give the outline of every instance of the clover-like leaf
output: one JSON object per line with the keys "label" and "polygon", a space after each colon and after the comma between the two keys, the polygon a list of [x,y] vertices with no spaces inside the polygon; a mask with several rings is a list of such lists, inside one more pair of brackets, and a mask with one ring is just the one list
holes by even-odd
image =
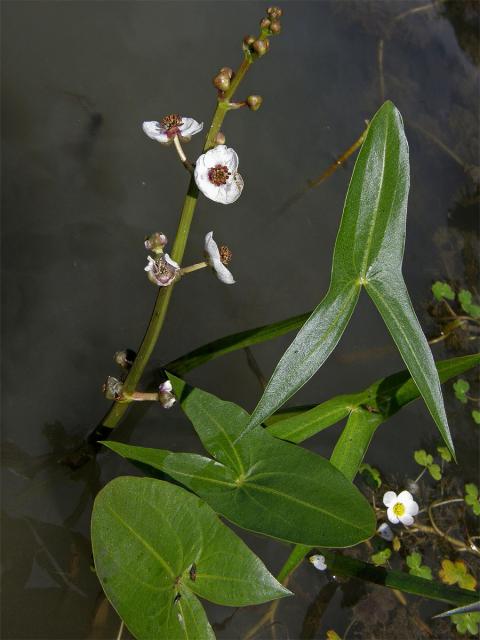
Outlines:
{"label": "clover-like leaf", "polygon": [[419,465],[427,467],[427,466],[432,464],[433,462],[433,457],[424,450],[418,450],[414,451],[414,459]]}
{"label": "clover-like leaf", "polygon": [[466,394],[470,388],[470,384],[465,379],[459,378],[453,385],[454,390],[456,398],[462,403],[465,404],[468,402],[468,397],[467,399]]}
{"label": "clover-like leaf", "polygon": [[245,543],[221,522],[213,510],[196,496],[173,484],[150,478],[119,477],[108,484],[98,495],[95,501],[92,518],[92,544],[97,575],[108,598],[137,640],[201,638],[211,640],[215,637],[197,595],[220,605],[241,606],[261,603],[291,594],[267,570],[259,558],[252,553]]}
{"label": "clover-like leaf", "polygon": [[428,471],[433,479],[437,481],[441,479],[442,475],[441,470],[439,465],[434,463],[427,466]]}
{"label": "clover-like leaf", "polygon": [[426,565],[422,565],[422,555],[418,552],[414,552],[405,558],[407,565],[409,568],[409,573],[416,576],[430,580],[433,580],[431,569]]}
{"label": "clover-like leaf", "polygon": [[432,286],[432,292],[434,296],[438,300],[446,299],[449,300],[455,300],[455,293],[449,284],[445,282],[440,281],[436,281]]}
{"label": "clover-like leaf", "polygon": [[471,507],[475,515],[480,516],[480,508],[479,491],[477,486],[473,483],[469,483],[465,485],[465,495],[464,499],[465,503]]}
{"label": "clover-like leaf", "polygon": [[376,553],[371,556],[371,560],[375,566],[382,566],[386,565],[392,553],[390,548],[388,547]]}
{"label": "clover-like leaf", "polygon": [[473,575],[470,574],[464,561],[460,560],[453,562],[445,558],[441,563],[441,568],[439,572],[439,576],[444,583],[451,585],[457,584],[462,588],[469,590],[475,590],[477,582]]}
{"label": "clover-like leaf", "polygon": [[457,632],[463,635],[465,635],[467,632],[473,636],[477,636],[478,634],[480,622],[480,612],[470,612],[472,613],[456,614],[452,615],[451,618],[452,622],[455,624]]}
{"label": "clover-like leaf", "polygon": [[452,461],[452,457],[450,452],[447,447],[443,446],[437,446],[437,451],[440,455],[443,460],[447,462],[451,462]]}
{"label": "clover-like leaf", "polygon": [[480,317],[480,306],[472,303],[472,295],[469,291],[462,289],[458,295],[458,299],[464,311],[471,316],[476,319]]}

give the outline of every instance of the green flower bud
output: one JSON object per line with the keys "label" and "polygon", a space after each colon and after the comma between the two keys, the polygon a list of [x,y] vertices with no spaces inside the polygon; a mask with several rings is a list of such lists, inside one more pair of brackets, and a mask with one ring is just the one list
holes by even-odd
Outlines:
{"label": "green flower bud", "polygon": [[213,78],[213,83],[216,88],[220,91],[227,91],[230,85],[230,79],[226,73],[220,73]]}
{"label": "green flower bud", "polygon": [[251,95],[246,98],[246,101],[249,108],[253,111],[255,111],[259,109],[263,101],[262,97],[258,95]]}

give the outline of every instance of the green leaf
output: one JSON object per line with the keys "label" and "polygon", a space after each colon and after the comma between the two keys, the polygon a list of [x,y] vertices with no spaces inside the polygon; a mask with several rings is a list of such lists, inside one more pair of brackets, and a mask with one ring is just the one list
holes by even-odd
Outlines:
{"label": "green leaf", "polygon": [[[408,371],[402,371],[375,382],[363,391],[353,394],[337,396],[308,410],[291,408],[280,415],[276,414],[267,420],[269,432],[279,438],[299,443],[337,422],[347,415],[354,409],[362,407],[373,413],[380,413],[386,419],[396,413],[407,404],[417,399],[420,394]],[[442,383],[480,364],[480,353],[441,361],[436,364],[440,379]]]}
{"label": "green leaf", "polygon": [[406,557],[406,562],[409,569],[409,574],[416,576],[429,580],[433,580],[431,569],[426,565],[421,564],[422,557],[420,553],[416,552]]}
{"label": "green leaf", "polygon": [[437,446],[437,451],[440,455],[443,460],[447,462],[451,462],[452,458],[452,457],[449,451],[446,447],[442,446]]}
{"label": "green leaf", "polygon": [[430,349],[413,310],[401,272],[404,247],[406,215],[409,181],[408,148],[400,115],[391,102],[386,102],[373,118],[355,165],[335,246],[330,287],[328,293],[306,322],[279,362],[251,418],[248,428],[253,428],[273,413],[314,375],[330,354],[343,333],[358,299],[359,289],[363,285],[380,312],[423,398],[447,445],[453,454],[453,446],[445,413],[438,376]]}
{"label": "green leaf", "polygon": [[154,638],[185,639],[190,638],[215,639],[198,596],[222,605],[239,606],[261,603],[291,594],[267,570],[263,564],[233,532],[222,524],[212,509],[195,496],[169,483],[147,478],[121,477],[109,483],[98,495],[95,501],[92,518],[92,542],[96,571],[105,593],[133,635],[139,640],[150,640]]}
{"label": "green leaf", "polygon": [[359,466],[359,472],[363,477],[367,484],[371,486],[376,489],[380,488],[382,484],[381,474],[380,474],[379,470],[366,463],[364,463]]}
{"label": "green leaf", "polygon": [[442,476],[440,466],[437,464],[431,464],[427,467],[431,476],[434,480],[438,481],[440,480]]}
{"label": "green leaf", "polygon": [[456,625],[457,632],[463,635],[467,633],[467,632],[473,636],[478,636],[478,628],[480,624],[480,612],[473,612],[471,613],[459,614],[455,614],[451,616],[451,621]]}
{"label": "green leaf", "polygon": [[387,548],[384,549],[376,553],[371,556],[371,559],[375,566],[382,566],[386,564],[391,556],[391,549],[387,547]]}
{"label": "green leaf", "polygon": [[461,290],[458,295],[458,299],[464,311],[475,319],[480,317],[480,306],[472,303],[472,295],[469,291],[465,290]]}
{"label": "green leaf", "polygon": [[448,559],[444,559],[441,563],[441,569],[438,574],[443,582],[450,585],[457,584],[462,588],[474,591],[477,583],[473,575],[468,572],[468,568],[464,561],[460,560],[453,562]]}
{"label": "green leaf", "polygon": [[465,404],[468,402],[466,395],[470,388],[470,384],[466,380],[459,378],[453,385],[454,390],[456,398],[462,403]]}
{"label": "green leaf", "polygon": [[438,300],[446,299],[449,300],[455,300],[455,293],[449,284],[445,282],[437,281],[432,285],[432,292],[434,296]]}
{"label": "green leaf", "polygon": [[474,483],[470,483],[465,485],[465,498],[464,496],[465,503],[471,507],[473,512],[476,516],[480,516],[480,504],[478,487]]}
{"label": "green leaf", "polygon": [[473,419],[476,424],[480,424],[480,411],[476,410],[472,410],[471,414]]}
{"label": "green leaf", "polygon": [[449,587],[435,581],[428,580],[399,571],[390,570],[372,565],[337,552],[322,549],[322,553],[325,557],[329,571],[335,575],[357,578],[380,585],[427,598],[450,603],[456,606],[462,606],[472,604],[478,600],[478,593],[454,587]]}
{"label": "green leaf", "polygon": [[340,547],[353,545],[372,536],[375,529],[374,513],[363,495],[327,460],[302,448],[272,437],[265,430],[258,428],[244,434],[249,415],[236,405],[221,400],[201,390],[188,387],[180,380],[170,376],[175,392],[183,409],[192,422],[204,446],[214,459],[194,454],[183,454],[159,452],[152,450],[109,442],[105,444],[123,456],[159,469],[195,492],[219,513],[241,527],[288,541],[309,545]]}
{"label": "green leaf", "polygon": [[425,467],[433,463],[433,457],[424,450],[416,450],[418,451],[414,451],[414,460],[421,466],[425,466]]}

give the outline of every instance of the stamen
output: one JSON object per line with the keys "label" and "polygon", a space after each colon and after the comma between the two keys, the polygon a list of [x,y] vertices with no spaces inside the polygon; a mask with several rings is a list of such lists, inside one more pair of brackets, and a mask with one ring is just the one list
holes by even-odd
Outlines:
{"label": "stamen", "polygon": [[166,116],[162,119],[161,124],[166,131],[167,137],[171,139],[175,136],[181,132],[179,128],[183,123],[181,117],[177,114],[171,114]]}
{"label": "stamen", "polygon": [[219,248],[220,258],[221,262],[226,266],[231,262],[232,256],[232,251],[226,246],[224,245]]}
{"label": "stamen", "polygon": [[211,168],[208,173],[208,178],[214,185],[219,186],[226,184],[227,181],[231,174],[226,166],[218,164]]}
{"label": "stamen", "polygon": [[393,506],[393,511],[397,517],[404,515],[405,511],[405,507],[402,503],[398,502]]}

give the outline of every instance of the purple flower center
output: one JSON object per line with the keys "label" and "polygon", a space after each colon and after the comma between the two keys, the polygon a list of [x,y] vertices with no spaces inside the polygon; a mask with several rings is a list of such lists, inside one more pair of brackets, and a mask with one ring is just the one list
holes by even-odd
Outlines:
{"label": "purple flower center", "polygon": [[209,169],[208,176],[210,182],[217,186],[225,185],[227,181],[231,174],[228,169],[225,165],[218,164]]}
{"label": "purple flower center", "polygon": [[179,133],[179,128],[183,123],[182,118],[177,114],[171,114],[164,117],[161,122],[162,127],[166,130],[166,134],[170,139]]}

